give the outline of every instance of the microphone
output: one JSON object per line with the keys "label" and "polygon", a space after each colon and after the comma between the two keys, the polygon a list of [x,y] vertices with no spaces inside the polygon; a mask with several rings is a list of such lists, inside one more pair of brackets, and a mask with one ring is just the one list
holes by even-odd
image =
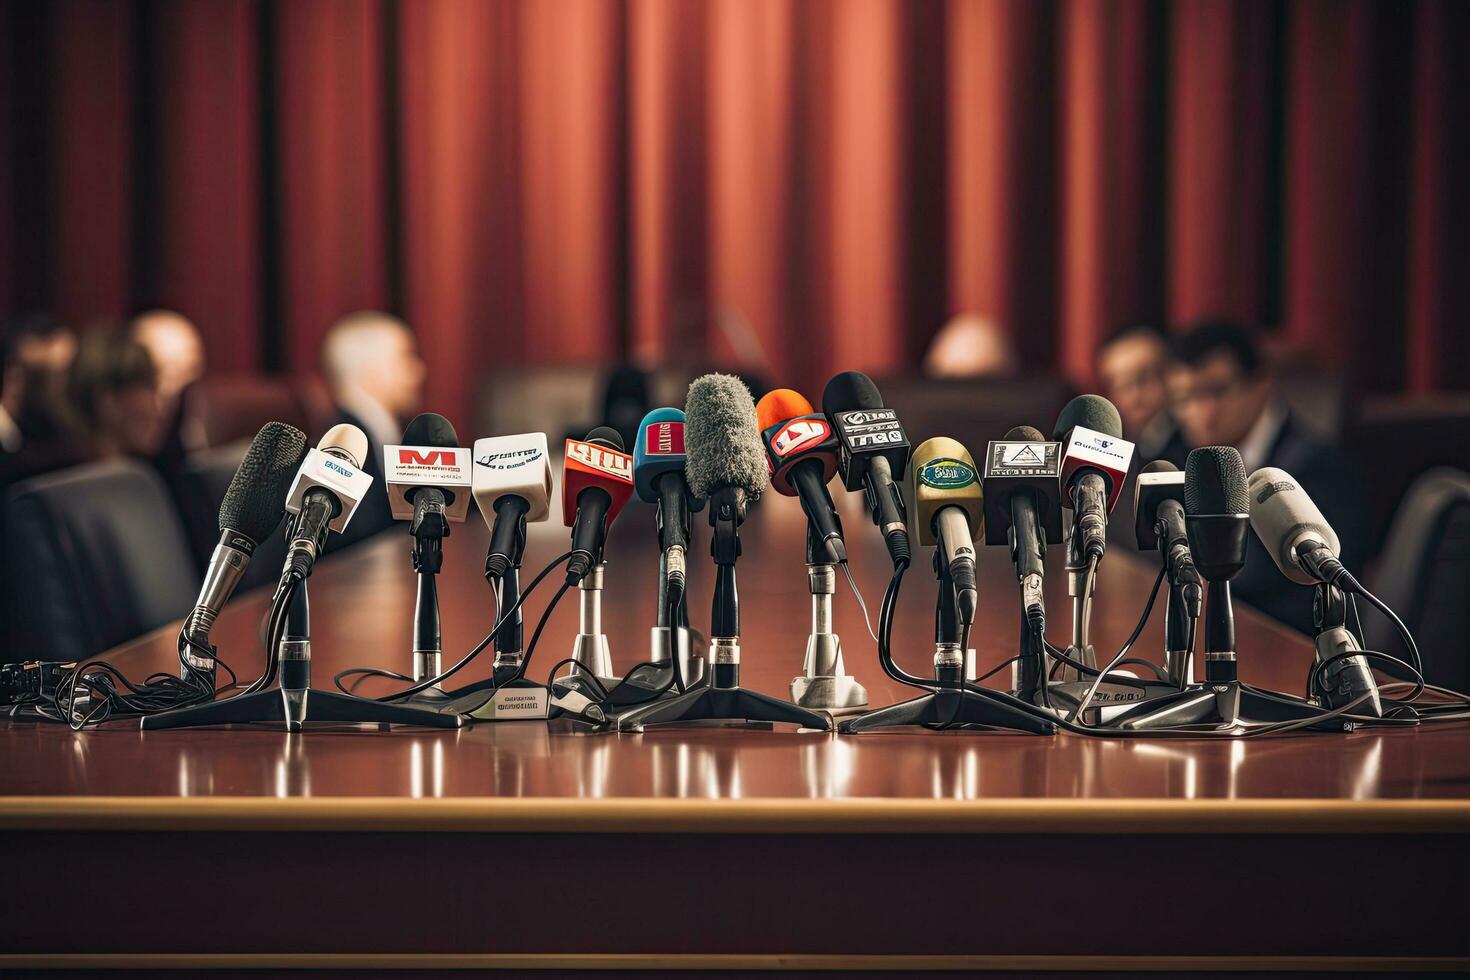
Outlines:
{"label": "microphone", "polygon": [[1326,583],[1350,592],[1360,591],[1360,585],[1341,563],[1339,539],[1311,498],[1290,474],[1280,468],[1267,467],[1256,470],[1249,478],[1249,510],[1251,526],[1284,576],[1296,583],[1306,585]]}
{"label": "microphone", "polygon": [[798,497],[814,531],[814,536],[822,545],[830,562],[842,563],[848,560],[840,520],[826,485],[837,471],[838,442],[830,422],[803,396],[791,389],[775,389],[763,396],[756,405],[756,418],[767,453],[771,484],[780,494]]}
{"label": "microphone", "polygon": [[491,533],[485,568],[488,576],[501,580],[510,568],[519,566],[525,543],[525,524],[547,521],[553,480],[546,435],[542,432],[476,439],[473,455],[472,493]]}
{"label": "microphone", "polygon": [[[200,592],[187,620],[187,634],[192,644],[207,648],[213,624],[243,576],[259,543],[273,533],[281,521],[284,500],[295,472],[306,455],[306,436],[299,430],[282,422],[270,422],[259,430],[233,476],[220,505],[218,519],[220,539],[211,555]],[[211,671],[212,663],[185,651],[191,667]]]}
{"label": "microphone", "polygon": [[384,446],[384,476],[392,517],[396,520],[411,520],[415,535],[428,517],[436,516],[441,527],[444,521],[463,522],[467,514],[472,482],[471,452],[459,445],[454,427],[445,416],[433,413],[423,413],[414,418],[403,431],[402,444]]}
{"label": "microphone", "polygon": [[601,561],[606,530],[633,493],[632,457],[623,452],[622,437],[612,428],[601,426],[592,430],[585,441],[568,439],[565,447],[563,508],[565,525],[572,529],[572,555],[567,564],[567,582],[576,585]]}
{"label": "microphone", "polygon": [[1187,542],[1200,573],[1208,582],[1209,600],[1205,626],[1206,682],[1229,682],[1237,679],[1233,614],[1229,582],[1245,563],[1249,500],[1244,464],[1239,452],[1232,447],[1213,446],[1193,449],[1187,457],[1184,486]]}
{"label": "microphone", "polygon": [[342,532],[347,526],[355,510],[371,488],[373,478],[360,468],[368,450],[368,440],[362,430],[352,424],[342,423],[332,427],[307,455],[297,473],[288,495],[285,510],[296,516],[294,531],[287,553],[286,572],[302,578],[308,577],[330,531]]}
{"label": "microphone", "polygon": [[1053,438],[1063,443],[1061,478],[1063,505],[1073,510],[1076,531],[1080,536],[1080,554],[1090,560],[1100,561],[1105,551],[1108,515],[1116,504],[1134,452],[1134,444],[1123,439],[1121,419],[1115,405],[1100,396],[1088,394],[1073,398],[1060,413],[1053,430]]}
{"label": "microphone", "polygon": [[1140,551],[1158,549],[1164,558],[1167,576],[1171,584],[1179,588],[1189,616],[1196,619],[1201,613],[1202,589],[1200,575],[1194,564],[1187,536],[1185,502],[1186,475],[1168,460],[1156,460],[1146,465],[1136,482],[1135,503],[1135,532]]}
{"label": "microphone", "polygon": [[664,557],[666,585],[682,594],[686,583],[686,557],[690,539],[690,513],[702,509],[703,501],[691,496],[685,472],[686,460],[685,446],[686,420],[685,411],[665,406],[649,412],[640,423],[633,454],[633,476],[635,491],[641,500],[658,505],[657,520],[660,549]]}
{"label": "microphone", "polygon": [[988,443],[982,488],[984,508],[984,529],[986,545],[1009,545],[1022,590],[1022,607],[1034,628],[1044,629],[1043,585],[1045,545],[1062,541],[1060,490],[1060,443],[1047,441],[1040,431],[1030,426],[1017,426],[1007,432],[1003,440]]}
{"label": "microphone", "polygon": [[835,427],[839,438],[838,468],[845,488],[850,491],[863,490],[875,524],[883,534],[889,554],[896,566],[910,557],[906,510],[902,492],[894,474],[905,474],[911,447],[894,410],[885,407],[874,382],[862,372],[848,371],[834,376],[825,387],[822,400],[823,411]]}
{"label": "microphone", "polygon": [[973,625],[978,601],[975,567],[974,531],[983,525],[982,491],[970,453],[958,441],[945,437],[934,437],[921,444],[914,452],[911,469],[914,528],[920,546],[939,546],[956,588],[956,607],[962,626]]}

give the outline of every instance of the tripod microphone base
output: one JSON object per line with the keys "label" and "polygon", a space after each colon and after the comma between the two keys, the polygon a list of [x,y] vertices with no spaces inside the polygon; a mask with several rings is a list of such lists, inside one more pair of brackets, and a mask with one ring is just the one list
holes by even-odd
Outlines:
{"label": "tripod microphone base", "polygon": [[[1228,729],[1253,725],[1311,720],[1325,709],[1280,698],[1270,697],[1241,686],[1236,680],[1200,685],[1148,700],[1111,719],[1106,726],[1129,731],[1145,731],[1184,726],[1213,726],[1218,729]],[[1336,718],[1304,727],[1318,731],[1352,731],[1356,727],[1352,721]]]}
{"label": "tripod microphone base", "polygon": [[475,683],[445,696],[443,711],[461,714],[470,722],[493,721],[543,720],[548,717],[550,693],[546,687],[524,678],[515,678],[515,669],[511,668],[505,678],[497,668],[495,678]]}
{"label": "tripod microphone base", "polygon": [[983,728],[1015,730],[1032,734],[1050,735],[1055,733],[1055,724],[996,698],[971,690],[941,689],[925,695],[845,720],[837,727],[840,734],[856,734],[877,729],[898,727],[949,728]]}
{"label": "tripod microphone base", "polygon": [[333,692],[314,689],[291,691],[272,689],[145,717],[139,723],[142,730],[157,730],[280,721],[291,732],[301,731],[303,722],[327,722],[341,724],[409,725],[438,728],[460,728],[462,723],[459,715],[379,702]]}
{"label": "tripod microphone base", "polygon": [[617,731],[622,732],[640,730],[649,725],[700,723],[714,721],[732,722],[783,723],[795,724],[801,728],[830,731],[831,723],[828,717],[776,698],[739,687],[723,688],[704,686],[673,697],[635,708],[617,716]]}
{"label": "tripod microphone base", "polygon": [[860,713],[868,707],[869,699],[866,689],[851,675],[815,677],[800,676],[793,679],[790,686],[792,702],[804,708],[833,715]]}
{"label": "tripod microphone base", "polygon": [[[1180,689],[1166,682],[1143,682],[1129,683],[1120,679],[1119,681],[1104,681],[1093,695],[1083,721],[1091,725],[1101,725],[1129,708],[1161,698],[1179,694]],[[1048,708],[1062,717],[1071,717],[1092,686],[1092,679],[1051,683],[1046,688],[1044,705],[1039,691],[1034,702],[1039,706]]]}

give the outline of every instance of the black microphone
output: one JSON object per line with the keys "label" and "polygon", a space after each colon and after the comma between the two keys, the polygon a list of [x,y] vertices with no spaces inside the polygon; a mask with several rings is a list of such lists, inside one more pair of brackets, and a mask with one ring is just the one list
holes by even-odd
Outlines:
{"label": "black microphone", "polygon": [[567,582],[578,584],[602,559],[606,530],[633,492],[632,457],[624,452],[622,436],[611,427],[599,426],[591,431],[585,440],[568,440],[564,469],[564,520],[572,528],[571,547],[572,555],[567,564]]}
{"label": "black microphone", "polygon": [[1122,439],[1122,422],[1116,407],[1102,396],[1087,394],[1072,399],[1059,415],[1053,430],[1053,438],[1063,443],[1062,475],[1063,504],[1074,511],[1080,554],[1089,560],[1100,561],[1105,551],[1108,514],[1116,503],[1131,463],[1134,447],[1132,443]]}
{"label": "black microphone", "polygon": [[895,566],[910,558],[910,550],[905,503],[900,485],[893,474],[905,474],[911,447],[894,410],[885,407],[874,382],[862,372],[849,371],[833,376],[823,391],[822,409],[837,430],[840,442],[838,465],[844,486],[850,491],[863,490],[875,524],[884,536],[886,546]]}
{"label": "black microphone", "polygon": [[[293,478],[307,451],[305,433],[285,423],[270,422],[259,430],[233,476],[219,508],[218,523],[220,538],[209,561],[202,587],[187,620],[187,634],[194,645],[208,648],[210,631],[218,615],[238,585],[259,543],[272,534],[281,522],[284,501]],[[190,664],[205,671],[211,669],[211,663],[191,658]]]}
{"label": "black microphone", "polygon": [[1060,465],[1060,444],[1048,441],[1037,428],[1020,425],[1009,430],[1003,439],[988,444],[983,481],[986,544],[1009,546],[1022,591],[1022,607],[1033,629],[1044,630],[1045,615],[1043,597],[1045,545],[1061,542]]}
{"label": "black microphone", "polygon": [[1200,616],[1203,591],[1201,578],[1195,566],[1188,541],[1185,505],[1185,474],[1168,460],[1157,460],[1148,464],[1139,475],[1135,493],[1135,530],[1140,550],[1158,549],[1164,560],[1168,580],[1179,590],[1190,619]]}
{"label": "black microphone", "polygon": [[1208,583],[1209,600],[1205,620],[1205,646],[1206,680],[1212,682],[1236,681],[1237,675],[1233,612],[1229,581],[1245,565],[1250,505],[1245,467],[1240,453],[1232,447],[1213,446],[1193,449],[1187,458],[1185,485],[1186,534],[1193,560]]}
{"label": "black microphone", "polygon": [[[449,462],[462,477],[463,482],[452,485],[414,484],[412,476],[397,481],[385,466],[386,478],[391,487],[402,486],[403,499],[412,506],[410,532],[415,538],[442,537],[449,535],[447,508],[458,500],[468,505],[469,476],[468,451],[458,449],[457,433],[447,417],[434,413],[422,413],[414,418],[405,429],[401,440],[403,447],[436,450],[453,450]],[[436,459],[420,467],[444,466]],[[459,460],[458,453],[464,453],[464,460]]]}

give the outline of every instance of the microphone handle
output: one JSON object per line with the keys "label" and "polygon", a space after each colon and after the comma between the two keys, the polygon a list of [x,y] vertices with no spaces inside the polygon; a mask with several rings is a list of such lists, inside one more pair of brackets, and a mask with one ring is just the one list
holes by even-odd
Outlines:
{"label": "microphone handle", "polygon": [[975,554],[968,517],[960,507],[949,505],[940,508],[933,519],[939,540],[944,567],[952,579],[956,596],[955,601],[961,625],[973,625],[978,602],[978,592],[975,569]]}
{"label": "microphone handle", "polygon": [[796,488],[804,510],[828,553],[829,561],[836,563],[847,562],[847,556],[839,518],[823,477],[825,472],[820,461],[816,459],[808,459],[794,464],[790,474],[790,481]]}
{"label": "microphone handle", "polygon": [[891,557],[896,563],[910,556],[906,512],[901,489],[893,477],[889,459],[880,455],[872,458],[864,475],[868,500],[875,524],[880,529]]}
{"label": "microphone handle", "polygon": [[495,518],[486,560],[486,574],[498,578],[503,578],[508,569],[519,566],[525,543],[526,533],[525,515],[529,512],[530,504],[525,498],[514,494],[508,494],[496,500],[494,506]]}
{"label": "microphone handle", "polygon": [[1082,553],[1090,560],[1101,560],[1106,548],[1107,512],[1107,481],[1102,475],[1094,470],[1083,470],[1073,483],[1073,502]]}
{"label": "microphone handle", "polygon": [[1044,576],[1044,541],[1040,533],[1039,521],[1035,499],[1030,492],[1015,492],[1010,495],[1010,504],[1012,535],[1012,558],[1016,565],[1018,575],[1023,581],[1028,575]]}
{"label": "microphone handle", "polygon": [[309,576],[315,561],[319,556],[331,520],[340,509],[340,502],[328,491],[321,488],[314,488],[307,492],[295,525],[295,532],[289,546],[286,567],[303,578]]}
{"label": "microphone handle", "polygon": [[195,604],[188,618],[188,634],[191,641],[207,647],[210,632],[216,618],[238,585],[251,560],[256,543],[238,531],[224,529],[211,557]]}
{"label": "microphone handle", "polygon": [[589,573],[601,554],[606,517],[611,505],[611,495],[601,487],[588,487],[580,492],[577,498],[577,513],[572,532],[572,555],[567,564],[568,581],[578,582]]}

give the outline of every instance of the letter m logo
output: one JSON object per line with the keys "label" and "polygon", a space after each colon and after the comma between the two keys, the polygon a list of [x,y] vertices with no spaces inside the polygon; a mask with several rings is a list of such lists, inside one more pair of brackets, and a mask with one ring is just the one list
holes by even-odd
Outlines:
{"label": "letter m logo", "polygon": [[446,466],[456,466],[456,453],[452,450],[431,450],[422,454],[416,450],[408,448],[399,448],[399,461],[401,465]]}

